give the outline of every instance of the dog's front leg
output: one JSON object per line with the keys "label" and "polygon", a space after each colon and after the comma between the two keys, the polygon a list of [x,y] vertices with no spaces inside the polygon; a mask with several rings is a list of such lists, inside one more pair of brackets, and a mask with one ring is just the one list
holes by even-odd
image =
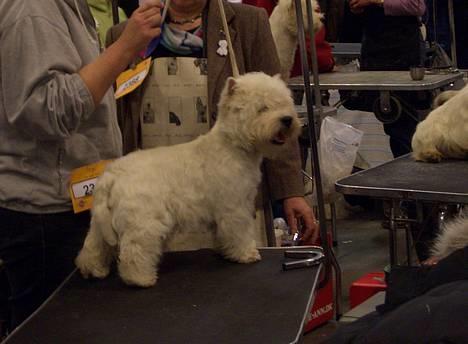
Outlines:
{"label": "dog's front leg", "polygon": [[256,243],[254,239],[255,224],[255,220],[250,211],[237,211],[235,212],[226,212],[216,220],[217,228],[217,237],[221,252],[222,252],[226,259],[241,263],[250,263],[255,262],[261,259],[259,252],[256,247]]}

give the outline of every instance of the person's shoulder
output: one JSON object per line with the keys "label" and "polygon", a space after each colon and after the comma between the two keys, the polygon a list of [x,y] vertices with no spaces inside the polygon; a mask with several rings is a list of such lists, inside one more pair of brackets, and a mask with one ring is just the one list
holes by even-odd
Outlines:
{"label": "person's shoulder", "polygon": [[57,4],[55,0],[43,0],[39,1],[23,0],[17,0],[13,1],[9,0],[0,0],[0,13],[2,14],[0,17],[0,28],[4,29],[24,20],[28,18],[39,18],[43,17],[52,21],[55,21],[60,14]]}

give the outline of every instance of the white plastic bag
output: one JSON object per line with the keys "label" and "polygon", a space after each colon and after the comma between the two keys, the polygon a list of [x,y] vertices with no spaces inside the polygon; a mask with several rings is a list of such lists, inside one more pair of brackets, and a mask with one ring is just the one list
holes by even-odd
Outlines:
{"label": "white plastic bag", "polygon": [[[340,179],[345,177],[351,174],[354,162],[356,158],[357,152],[363,136],[363,132],[347,124],[340,122],[328,115],[322,122],[320,133],[320,139],[318,143],[319,155],[319,160],[324,198],[326,203],[332,203],[339,195],[335,190],[335,182]],[[317,204],[316,189],[315,186],[312,198],[313,203]]]}

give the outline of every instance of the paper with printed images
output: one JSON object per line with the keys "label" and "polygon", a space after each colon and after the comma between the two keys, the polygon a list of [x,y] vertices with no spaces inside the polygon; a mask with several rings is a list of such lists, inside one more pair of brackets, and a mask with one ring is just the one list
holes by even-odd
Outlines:
{"label": "paper with printed images", "polygon": [[177,57],[155,58],[150,74],[147,78],[144,86],[142,107],[140,111],[140,118],[143,148],[150,148],[160,146],[166,146],[188,142],[207,132],[210,128],[209,119],[207,80],[207,60],[199,58]]}

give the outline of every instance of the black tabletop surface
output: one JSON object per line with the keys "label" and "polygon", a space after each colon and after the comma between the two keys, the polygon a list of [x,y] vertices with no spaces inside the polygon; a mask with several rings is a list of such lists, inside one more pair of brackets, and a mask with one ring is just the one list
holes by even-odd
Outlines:
{"label": "black tabletop surface", "polygon": [[103,280],[83,280],[76,271],[42,307],[7,339],[7,344],[24,343],[46,344],[59,343],[113,344],[126,343],[138,344],[145,343],[287,343],[296,342],[301,336],[304,317],[310,306],[320,267],[315,267],[286,271],[282,271],[283,250],[263,249],[261,262],[246,265],[229,262],[210,250],[170,253],[164,255],[157,286],[146,289],[134,288],[124,285],[115,273]]}
{"label": "black tabletop surface", "polygon": [[361,195],[388,198],[407,199],[438,202],[468,203],[468,160],[444,160],[439,163],[416,162],[409,154],[378,166],[351,175],[336,182],[336,191],[346,194]]}

